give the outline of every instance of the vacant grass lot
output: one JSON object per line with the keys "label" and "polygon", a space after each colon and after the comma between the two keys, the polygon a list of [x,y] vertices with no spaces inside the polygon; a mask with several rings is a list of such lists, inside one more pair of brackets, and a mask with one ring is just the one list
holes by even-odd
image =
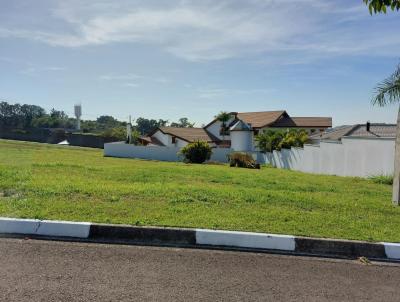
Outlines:
{"label": "vacant grass lot", "polygon": [[400,241],[400,208],[391,205],[391,187],[364,179],[314,175],[271,168],[256,170],[233,168],[223,165],[193,165],[128,159],[104,158],[101,150],[0,140],[0,216],[132,224],[137,225],[194,227],[290,234],[309,236],[355,239],[378,241]]}

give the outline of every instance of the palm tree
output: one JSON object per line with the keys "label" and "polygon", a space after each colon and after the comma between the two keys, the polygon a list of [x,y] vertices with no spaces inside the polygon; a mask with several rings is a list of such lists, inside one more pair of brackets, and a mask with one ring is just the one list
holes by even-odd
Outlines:
{"label": "palm tree", "polygon": [[[379,84],[377,86],[375,89],[376,94],[372,100],[372,104],[380,106],[385,106],[389,104],[398,103],[400,102],[400,65],[398,65],[397,70],[390,76]],[[392,200],[395,205],[399,205],[400,199],[400,133],[400,107],[399,110],[397,120],[397,126],[395,148],[394,178],[393,179],[393,191]]]}
{"label": "palm tree", "polygon": [[221,131],[222,132],[220,132],[223,138],[223,142],[225,140],[226,126],[227,128],[226,124],[229,120],[231,118],[231,114],[225,111],[221,111],[217,116],[214,117],[219,121],[222,122]]}

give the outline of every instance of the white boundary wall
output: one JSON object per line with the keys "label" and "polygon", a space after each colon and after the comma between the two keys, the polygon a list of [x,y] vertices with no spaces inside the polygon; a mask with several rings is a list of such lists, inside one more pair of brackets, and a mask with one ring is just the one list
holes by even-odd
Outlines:
{"label": "white boundary wall", "polygon": [[[148,146],[139,146],[131,145],[121,142],[115,143],[108,143],[104,144],[104,156],[127,158],[135,158],[152,160],[167,161],[182,161],[182,157],[177,154],[181,148],[177,147]],[[227,162],[227,155],[234,150],[227,148],[213,148],[212,150],[213,152],[210,160],[213,161],[223,162]]]}
{"label": "white boundary wall", "polygon": [[257,154],[259,162],[269,163],[277,168],[288,169],[311,173],[345,176],[353,176],[366,177],[376,175],[388,175],[393,174],[394,160],[395,138],[349,138],[342,138],[342,142],[322,142],[318,145],[306,145],[302,148],[283,149],[283,150],[265,154]]}

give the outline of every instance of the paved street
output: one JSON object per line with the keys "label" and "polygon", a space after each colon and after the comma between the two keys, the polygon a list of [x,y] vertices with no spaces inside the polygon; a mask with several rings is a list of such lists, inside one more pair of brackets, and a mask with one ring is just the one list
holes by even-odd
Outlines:
{"label": "paved street", "polygon": [[400,301],[400,266],[391,264],[377,264],[365,265],[358,261],[349,261],[264,254],[187,249],[129,246],[14,239],[4,239],[0,240],[0,301],[7,301]]}

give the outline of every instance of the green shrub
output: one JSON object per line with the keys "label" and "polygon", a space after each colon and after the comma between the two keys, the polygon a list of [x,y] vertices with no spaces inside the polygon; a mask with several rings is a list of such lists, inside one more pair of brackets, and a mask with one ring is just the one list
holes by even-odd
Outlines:
{"label": "green shrub", "polygon": [[252,168],[260,169],[260,165],[253,159],[252,155],[244,152],[233,152],[228,155],[228,157],[229,163],[231,167],[235,167]]}
{"label": "green shrub", "polygon": [[184,157],[184,161],[190,163],[202,163],[210,159],[212,154],[212,150],[208,143],[204,141],[195,141],[197,142],[190,143],[181,149],[179,153],[183,155]]}
{"label": "green shrub", "polygon": [[126,128],[122,126],[122,127],[111,128],[104,131],[99,135],[105,139],[105,141],[110,141],[117,140],[122,141],[126,140]]}
{"label": "green shrub", "polygon": [[376,183],[383,184],[392,185],[393,183],[393,175],[377,175],[373,176],[370,176],[369,179]]}
{"label": "green shrub", "polygon": [[268,130],[262,132],[256,136],[256,140],[258,148],[263,152],[271,152],[274,150],[280,150],[283,148],[288,149],[292,147],[303,147],[304,143],[306,143],[308,139],[308,135],[306,131],[302,130],[292,129],[287,131],[281,130]]}

